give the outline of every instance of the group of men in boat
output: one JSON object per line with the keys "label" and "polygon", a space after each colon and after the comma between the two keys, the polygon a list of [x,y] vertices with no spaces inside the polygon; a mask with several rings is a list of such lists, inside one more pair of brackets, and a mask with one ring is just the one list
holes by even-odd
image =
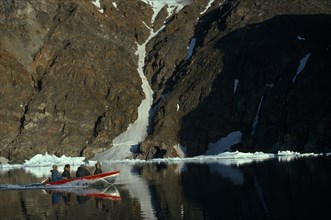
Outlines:
{"label": "group of men in boat", "polygon": [[[64,170],[60,176],[57,165],[53,165],[52,167],[51,174],[51,181],[56,181],[64,179],[68,179],[72,178],[70,174],[70,166],[71,165],[67,164],[64,166]],[[76,172],[76,177],[82,177],[87,176],[92,174],[87,170],[85,165],[80,165],[82,166],[79,166]],[[94,175],[97,174],[102,173],[100,161],[95,164],[95,168]]]}

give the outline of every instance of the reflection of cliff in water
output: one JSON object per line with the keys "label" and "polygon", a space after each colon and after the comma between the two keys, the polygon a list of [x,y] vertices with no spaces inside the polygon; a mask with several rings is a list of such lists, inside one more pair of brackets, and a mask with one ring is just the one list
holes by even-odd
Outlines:
{"label": "reflection of cliff in water", "polygon": [[55,189],[47,190],[42,190],[45,192],[51,194],[52,198],[52,204],[57,204],[60,202],[61,198],[62,197],[65,204],[70,204],[71,193],[72,194],[76,195],[76,199],[79,204],[83,204],[87,202],[90,198],[102,199],[117,200],[121,200],[121,197],[119,192],[115,186],[113,185],[108,185],[110,186],[100,187],[92,187],[88,188],[86,187],[82,188],[78,188],[64,187]]}
{"label": "reflection of cliff in water", "polygon": [[[266,219],[271,217],[281,219],[322,219],[327,216],[328,204],[324,202],[331,196],[331,191],[329,185],[331,182],[331,177],[330,173],[331,163],[330,159],[312,159],[302,159],[289,163],[280,163],[276,160],[272,160],[261,163],[254,163],[240,167],[231,167],[236,170],[229,178],[229,173],[224,171],[223,166],[216,174],[215,166],[196,164],[188,164],[181,176],[181,181],[185,200],[190,201],[186,209],[191,210],[196,206],[201,207],[200,218],[215,219]],[[244,176],[240,185],[238,179],[233,177],[238,177],[239,171]]]}
{"label": "reflection of cliff in water", "polygon": [[[33,190],[0,190],[0,196],[7,199],[0,200],[1,215],[11,219],[43,218],[45,212],[50,218],[57,217],[72,219],[82,218],[105,219],[325,219],[324,216],[328,216],[328,205],[325,201],[331,196],[330,186],[331,182],[331,158],[326,157],[296,159],[290,162],[280,162],[276,159],[239,166],[235,165],[225,165],[224,161],[214,160],[209,162],[193,163],[154,163],[103,165],[105,170],[120,169],[121,173],[115,183],[117,189],[120,193],[121,201],[100,198],[91,195],[107,193],[107,191],[91,189],[67,189],[50,192],[53,195],[42,193],[41,189]],[[0,184],[10,183],[15,184],[20,184],[28,182],[37,182],[36,178],[31,178],[30,174],[15,170],[0,174]],[[17,181],[17,173],[23,182]],[[52,195],[58,196],[52,203]]]}

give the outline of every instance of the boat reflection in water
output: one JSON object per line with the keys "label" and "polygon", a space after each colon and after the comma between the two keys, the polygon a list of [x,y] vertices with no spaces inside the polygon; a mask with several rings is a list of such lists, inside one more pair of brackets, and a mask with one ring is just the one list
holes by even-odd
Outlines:
{"label": "boat reflection in water", "polygon": [[98,201],[99,200],[105,199],[110,200],[121,200],[121,197],[119,192],[115,186],[113,185],[108,185],[110,186],[102,187],[85,187],[75,188],[67,187],[52,189],[44,189],[43,192],[50,194],[52,198],[52,204],[57,204],[61,201],[61,197],[66,205],[70,205],[72,194],[76,195],[76,199],[79,204],[82,204],[88,201],[89,199],[94,198]]}

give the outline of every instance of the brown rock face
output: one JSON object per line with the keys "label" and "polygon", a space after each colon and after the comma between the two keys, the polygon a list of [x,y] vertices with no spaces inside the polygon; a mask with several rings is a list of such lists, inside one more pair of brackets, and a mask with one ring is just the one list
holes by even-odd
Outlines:
{"label": "brown rock face", "polygon": [[[0,156],[9,158],[11,162],[21,162],[38,153],[90,157],[112,147],[112,140],[126,129],[137,117],[137,110],[144,96],[141,86],[142,82],[137,71],[137,44],[144,43],[150,33],[146,25],[156,30],[166,25],[147,45],[144,72],[154,92],[154,102],[149,135],[140,146],[140,158],[170,157],[177,156],[174,146],[179,145],[187,147],[188,156],[203,154],[209,144],[234,131],[242,131],[243,142],[234,147],[241,150],[253,151],[257,150],[272,151],[287,149],[302,151],[328,151],[331,142],[330,111],[330,88],[331,41],[330,25],[331,6],[328,0],[309,1],[237,0],[230,1],[216,0],[206,12],[201,14],[208,4],[209,0],[177,1],[190,3],[177,13],[168,17],[166,8],[162,9],[151,25],[152,7],[139,0],[117,1],[116,8],[112,1],[101,0],[99,9],[89,1],[67,0],[0,1]],[[293,83],[301,59],[309,53],[309,58],[304,68]],[[194,47],[189,49],[190,42],[195,42]],[[235,91],[234,82],[239,82]]]}
{"label": "brown rock face", "polygon": [[[112,18],[98,12],[91,3],[83,1],[20,1],[16,2],[1,3],[1,38],[1,53],[0,66],[1,72],[0,103],[1,138],[0,153],[14,162],[29,158],[35,154],[48,152],[60,155],[66,154],[74,156],[92,154],[99,149],[110,147],[111,139],[126,129],[127,125],[135,120],[137,116],[137,109],[143,96],[141,89],[141,81],[136,71],[136,58],[134,54],[136,45],[133,33],[126,33],[128,27]],[[143,39],[145,30],[141,28],[140,32]]]}

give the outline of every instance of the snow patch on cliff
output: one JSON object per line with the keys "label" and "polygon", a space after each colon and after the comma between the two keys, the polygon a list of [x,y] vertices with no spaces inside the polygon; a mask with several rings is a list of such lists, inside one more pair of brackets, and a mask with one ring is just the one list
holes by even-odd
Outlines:
{"label": "snow patch on cliff", "polygon": [[234,87],[233,91],[234,89],[233,93],[235,94],[236,93],[239,82],[238,78],[237,80],[236,78],[234,81]]}
{"label": "snow patch on cliff", "polygon": [[234,131],[227,135],[227,136],[220,139],[218,141],[214,143],[210,143],[206,152],[205,155],[216,155],[224,152],[230,150],[231,147],[236,144],[240,143],[242,140],[242,133],[239,131]]}
{"label": "snow patch on cliff", "polygon": [[104,11],[101,7],[101,5],[100,0],[92,0],[91,3],[97,7],[99,12],[102,13],[104,13]]}
{"label": "snow patch on cliff", "polygon": [[209,0],[209,1],[206,7],[200,14],[201,15],[207,12],[208,10],[214,2],[216,0]]}
{"label": "snow patch on cliff", "polygon": [[298,35],[297,38],[299,40],[303,40],[301,41],[307,40],[305,38]]}
{"label": "snow patch on cliff", "polygon": [[147,24],[143,22],[146,27],[150,30],[150,34],[144,43],[140,45],[137,42],[137,48],[136,55],[138,55],[138,64],[137,71],[142,80],[142,88],[145,95],[145,99],[141,103],[138,109],[138,118],[134,123],[129,125],[128,129],[123,133],[116,137],[113,141],[113,146],[108,150],[100,154],[95,156],[92,160],[106,161],[112,159],[121,159],[132,158],[134,153],[136,153],[138,149],[138,144],[146,138],[149,124],[151,115],[150,117],[151,108],[153,101],[153,91],[150,86],[148,81],[144,73],[145,60],[146,54],[146,46],[152,38],[154,38],[165,26],[164,24],[161,28],[154,32],[154,30],[147,25]]}
{"label": "snow patch on cliff", "polygon": [[194,38],[196,37],[192,38],[188,47],[187,46],[188,51],[188,54],[186,58],[185,57],[185,61],[186,61],[191,58],[191,57],[193,54],[194,49],[196,44],[196,38]]}
{"label": "snow patch on cliff", "polygon": [[260,100],[260,102],[255,116],[252,127],[251,131],[251,135],[254,135],[256,130],[257,125],[259,121],[260,111],[263,101],[264,97],[263,95]]}
{"label": "snow patch on cliff", "polygon": [[162,9],[167,5],[168,17],[172,15],[173,13],[177,13],[186,5],[187,5],[191,3],[191,0],[140,0],[151,6],[154,12],[152,17],[151,22],[154,23],[156,17]]}
{"label": "snow patch on cliff", "polygon": [[293,84],[294,83],[297,77],[304,69],[309,58],[311,54],[309,53],[307,53],[300,61],[299,65],[297,69],[297,71],[293,79],[292,80]]}
{"label": "snow patch on cliff", "polygon": [[114,7],[115,8],[118,10],[119,10],[116,2],[112,2],[112,4]]}

